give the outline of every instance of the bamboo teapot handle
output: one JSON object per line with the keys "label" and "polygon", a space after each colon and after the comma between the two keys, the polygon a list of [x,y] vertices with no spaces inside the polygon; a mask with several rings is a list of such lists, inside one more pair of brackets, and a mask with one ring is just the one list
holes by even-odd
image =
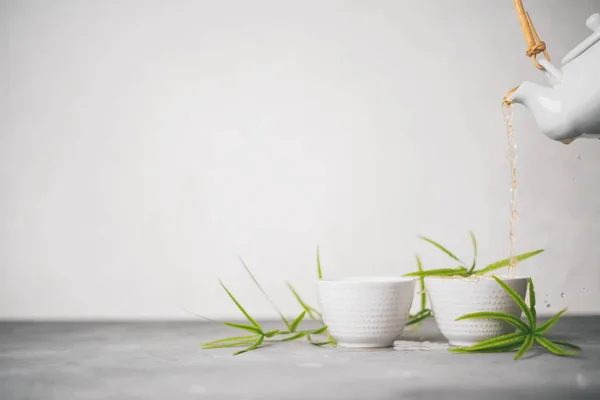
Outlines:
{"label": "bamboo teapot handle", "polygon": [[528,46],[525,54],[532,59],[536,67],[541,70],[545,68],[539,64],[537,60],[537,54],[543,53],[547,60],[550,61],[550,57],[547,51],[545,42],[541,41],[528,14],[523,7],[522,0],[513,0],[515,9],[520,22],[521,28]]}

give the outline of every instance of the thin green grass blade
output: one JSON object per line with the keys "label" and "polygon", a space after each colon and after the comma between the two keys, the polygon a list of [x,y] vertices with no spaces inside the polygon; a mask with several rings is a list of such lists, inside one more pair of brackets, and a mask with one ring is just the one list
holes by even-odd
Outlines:
{"label": "thin green grass blade", "polygon": [[492,349],[498,347],[508,346],[513,344],[520,343],[525,339],[526,334],[521,332],[517,332],[508,334],[485,340],[464,348],[468,350],[477,350]]}
{"label": "thin green grass blade", "polygon": [[408,273],[403,276],[408,277],[417,277],[438,276],[452,276],[456,275],[461,276],[466,276],[467,272],[466,268],[462,267],[456,268],[447,268],[430,270],[411,272],[413,273]]}
{"label": "thin green grass blade", "polygon": [[409,326],[417,323],[422,321],[431,316],[431,310],[423,310],[425,311],[418,314],[413,319],[409,320],[406,324],[406,326]]}
{"label": "thin green grass blade", "polygon": [[323,326],[314,330],[310,331],[311,334],[319,334],[323,333],[327,330],[327,326]]}
{"label": "thin green grass blade", "polygon": [[413,315],[409,315],[410,318],[417,318],[421,316],[426,313],[431,313],[431,310],[429,309],[423,309]]}
{"label": "thin green grass blade", "polygon": [[515,291],[505,283],[497,276],[493,275],[493,277],[497,282],[513,299],[526,316],[530,328],[534,327],[536,323],[530,310],[523,299],[519,295],[516,291]]}
{"label": "thin green grass blade", "polygon": [[237,355],[251,351],[256,349],[259,347],[260,347],[264,340],[264,336],[260,336],[256,342],[251,346],[245,349],[234,353],[233,355]]}
{"label": "thin green grass blade", "polygon": [[[480,270],[472,272],[477,275],[483,275],[493,271],[501,268],[506,267],[510,264],[510,257],[502,260],[492,263]],[[541,249],[534,251],[530,252],[521,254],[514,257],[518,262],[523,261],[534,256],[543,252],[545,250]]]}
{"label": "thin green grass blade", "polygon": [[321,266],[320,257],[319,248],[317,245],[317,251],[316,255],[317,259],[318,273],[318,278],[321,279],[323,278],[322,270]]}
{"label": "thin green grass blade", "polygon": [[[426,309],[427,297],[425,290],[425,285],[424,278],[423,276],[419,277],[420,293],[421,291],[420,298],[420,306],[422,312]],[[422,262],[421,262],[420,258],[417,254],[416,257],[418,272],[423,272]]]}
{"label": "thin green grass blade", "polygon": [[534,342],[534,336],[533,334],[529,334],[525,339],[525,340],[520,348],[514,358],[514,360],[517,360],[521,358],[532,346]]}
{"label": "thin green grass blade", "polygon": [[579,353],[578,351],[574,351],[566,350],[556,345],[549,340],[541,336],[536,335],[535,338],[536,342],[545,348],[549,351],[556,355],[565,356],[571,355],[575,355]]}
{"label": "thin green grass blade", "polygon": [[333,347],[337,347],[337,340],[334,338],[333,337],[328,330],[324,333],[326,333],[327,338],[330,343],[331,346]]}
{"label": "thin green grass blade", "polygon": [[283,342],[291,341],[299,339],[304,337],[308,335],[309,333],[309,331],[302,331],[300,332],[299,332],[294,335],[281,340]]}
{"label": "thin green grass blade", "polygon": [[[531,278],[528,279],[529,287],[529,303],[530,303],[529,307],[531,311],[533,318],[535,324],[537,324],[537,320],[536,303],[535,291],[533,282]],[[534,324],[531,328],[533,331],[536,327]]]}
{"label": "thin green grass blade", "polygon": [[295,332],[304,318],[306,314],[306,311],[304,311],[291,323],[290,327],[290,331],[292,332]]}
{"label": "thin green grass blade", "polygon": [[219,344],[231,342],[248,340],[256,338],[256,336],[255,335],[251,335],[249,336],[239,336],[226,338],[204,343],[200,345],[203,346],[212,346],[219,345]]}
{"label": "thin green grass blade", "polygon": [[243,341],[218,345],[210,346],[204,346],[203,349],[206,350],[218,349],[223,348],[244,347],[250,345],[255,342],[253,341],[255,340],[251,340],[247,341]]}
{"label": "thin green grass blade", "polygon": [[474,313],[470,313],[462,316],[456,319],[456,321],[464,320],[469,319],[477,319],[484,318],[493,319],[497,319],[505,321],[509,323],[522,331],[527,332],[530,330],[529,328],[523,321],[511,314],[498,312],[478,312]]}
{"label": "thin green grass blade", "polygon": [[221,286],[222,286],[229,296],[248,320],[251,324],[260,329],[260,326],[246,311],[225,286],[221,280],[220,282]]}
{"label": "thin green grass blade", "polygon": [[549,330],[561,317],[567,310],[567,308],[566,308],[562,310],[557,314],[552,317],[547,321],[536,329],[535,328],[535,333],[539,335],[543,334]]}
{"label": "thin green grass blade", "polygon": [[319,317],[317,318],[313,318],[314,320],[321,321],[322,319],[322,314],[317,310],[312,307],[308,306],[311,311],[316,315]]}
{"label": "thin green grass blade", "polygon": [[498,346],[488,349],[481,349],[471,350],[465,347],[453,348],[449,349],[449,352],[463,354],[472,354],[493,353],[508,352],[513,351],[519,348],[523,343],[518,341],[517,342],[502,346]]}
{"label": "thin green grass blade", "polygon": [[475,269],[478,252],[477,242],[473,232],[469,232],[469,234],[471,238],[472,243],[474,252],[473,261],[471,267],[468,272],[470,273]]}
{"label": "thin green grass blade", "polygon": [[335,341],[330,340],[322,342],[317,342],[313,340],[309,334],[307,337],[310,344],[317,346],[331,345],[333,346],[335,345]]}
{"label": "thin green grass blade", "polygon": [[555,341],[551,341],[556,345],[560,345],[558,346],[567,347],[576,350],[580,352],[582,351],[581,347],[578,346],[564,341],[560,341],[554,340]]}
{"label": "thin green grass blade", "polygon": [[290,329],[289,323],[282,313],[270,298],[260,284],[251,271],[247,265],[241,257],[239,257],[240,260],[245,269],[255,284],[262,293],[264,297],[268,300],[271,305],[276,311],[288,329]]}
{"label": "thin green grass blade", "polygon": [[266,338],[270,338],[281,333],[280,332],[279,330],[271,330],[273,331],[264,332],[263,334]]}
{"label": "thin green grass blade", "polygon": [[440,250],[453,259],[457,261],[463,265],[465,265],[465,263],[447,249],[445,247],[431,239],[421,236],[417,236],[421,239],[431,244]]}
{"label": "thin green grass blade", "polygon": [[224,324],[230,327],[246,330],[252,332],[259,334],[262,334],[262,330],[253,325],[243,324],[232,323],[228,322],[224,322]]}
{"label": "thin green grass blade", "polygon": [[301,298],[300,296],[294,288],[288,281],[287,285],[293,294],[296,299],[303,309],[308,314],[311,319],[316,319],[313,313],[312,308],[313,307],[308,306]]}

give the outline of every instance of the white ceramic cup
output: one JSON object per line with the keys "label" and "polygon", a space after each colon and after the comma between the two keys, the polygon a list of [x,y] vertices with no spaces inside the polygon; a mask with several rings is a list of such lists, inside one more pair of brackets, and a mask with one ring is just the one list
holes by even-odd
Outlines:
{"label": "white ceramic cup", "polygon": [[321,279],[317,283],[319,303],[324,322],[332,336],[337,340],[339,346],[351,348],[367,348],[388,347],[392,346],[394,341],[401,335],[405,327],[413,300],[416,279],[397,277],[357,277],[338,280]]}
{"label": "white ceramic cup", "polygon": [[[492,319],[472,319],[456,321],[460,316],[471,313],[487,311],[509,313],[519,318],[522,313],[519,307],[506,291],[492,277],[483,277],[475,279],[433,277],[426,277],[425,281],[426,291],[431,302],[435,320],[441,332],[452,346],[469,346],[483,340],[514,332],[515,328],[504,321]],[[500,277],[504,283],[513,289],[524,299],[528,281],[526,277],[509,278],[505,277]]]}

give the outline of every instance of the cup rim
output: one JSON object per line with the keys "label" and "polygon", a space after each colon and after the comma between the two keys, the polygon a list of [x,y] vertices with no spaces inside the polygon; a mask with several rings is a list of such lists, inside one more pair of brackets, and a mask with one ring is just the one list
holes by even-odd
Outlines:
{"label": "cup rim", "polygon": [[317,280],[318,283],[335,284],[385,284],[404,283],[408,283],[416,281],[416,278],[411,277],[393,276],[351,276],[347,277],[334,279],[323,278]]}
{"label": "cup rim", "polygon": [[[447,276],[449,277],[443,276],[426,276],[424,280],[436,279],[434,280],[451,281],[471,282],[486,281],[494,281],[491,275],[482,275],[478,276],[474,275],[473,277],[457,277],[451,276],[453,277]],[[516,276],[510,277],[507,275],[496,275],[504,282],[510,281],[527,280],[531,278],[528,276]]]}

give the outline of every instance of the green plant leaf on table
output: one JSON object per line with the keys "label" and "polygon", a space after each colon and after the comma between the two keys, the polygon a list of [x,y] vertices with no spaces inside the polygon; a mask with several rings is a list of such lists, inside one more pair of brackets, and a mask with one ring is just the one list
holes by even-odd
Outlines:
{"label": "green plant leaf on table", "polygon": [[[473,274],[478,275],[483,275],[501,268],[509,266],[511,258],[507,258],[502,260],[501,260],[488,265],[480,270],[473,271]],[[525,260],[541,253],[545,250],[540,249],[534,251],[521,254],[514,257],[518,262]]]}
{"label": "green plant leaf on table", "polygon": [[418,271],[410,273],[405,274],[404,276],[409,277],[417,277],[440,276],[458,276],[467,277],[468,273],[467,269],[464,267],[458,267],[456,268],[446,268],[430,270]]}
{"label": "green plant leaf on table", "polygon": [[317,246],[316,258],[317,260],[318,278],[321,279],[323,278],[322,270],[321,265],[320,258],[319,247]]}
{"label": "green plant leaf on table", "polygon": [[264,297],[268,300],[271,305],[276,311],[279,315],[281,319],[289,330],[290,326],[289,322],[284,316],[267,294],[253,274],[247,265],[241,257],[239,257],[240,260],[243,266],[255,284],[259,289],[262,293]]}
{"label": "green plant leaf on table", "polygon": [[237,355],[254,350],[261,346],[264,340],[264,336],[260,336],[254,344],[247,348],[234,353],[233,355]]}
{"label": "green plant leaf on table", "polygon": [[463,315],[458,320],[474,319],[478,318],[497,319],[511,323],[516,328],[518,332],[508,334],[485,340],[470,346],[450,349],[451,352],[460,353],[503,352],[518,349],[514,359],[520,359],[536,343],[554,354],[564,356],[577,354],[582,350],[578,346],[562,341],[552,341],[542,336],[550,327],[554,325],[566,310],[564,309],[545,323],[536,328],[537,324],[537,314],[535,310],[535,292],[532,280],[528,279],[530,305],[528,306],[515,290],[509,286],[494,274],[493,279],[508,293],[527,317],[528,324],[509,313],[489,312],[479,312]]}
{"label": "green plant leaf on table", "polygon": [[228,322],[224,322],[224,324],[230,327],[241,329],[253,332],[258,334],[262,334],[262,330],[253,325],[243,324],[232,323]]}
{"label": "green plant leaf on table", "polygon": [[[303,310],[291,323],[281,312],[272,301],[241,257],[240,261],[255,284],[277,312],[288,330],[273,330],[265,332],[255,319],[249,314],[241,304],[226,287],[222,281],[218,281],[231,299],[249,322],[251,324],[245,324],[229,322],[224,322],[225,325],[233,328],[245,330],[253,333],[256,335],[244,336],[236,336],[213,341],[202,344],[204,349],[230,348],[234,347],[249,346],[246,348],[234,353],[234,355],[242,354],[256,349],[262,346],[265,341],[270,342],[287,342],[307,337],[309,343],[320,346],[328,344],[335,346],[336,342],[324,325],[315,329],[302,331],[298,330],[306,315],[322,323],[322,317],[321,313],[304,302],[296,290],[288,282],[287,284]],[[319,249],[317,246],[317,270],[319,279],[322,279],[322,269],[320,261]],[[317,335],[325,333],[327,336],[327,341],[321,342],[315,341],[310,335]],[[282,339],[271,339],[277,336],[287,336]]]}
{"label": "green plant leaf on table", "polygon": [[[477,241],[473,232],[469,232],[471,239],[474,254],[471,266],[467,270],[467,265],[460,259],[446,248],[437,242],[429,238],[422,236],[417,236],[421,239],[433,245],[451,258],[462,265],[457,268],[446,268],[431,270],[419,271],[404,275],[407,276],[421,277],[434,276],[458,276],[467,277],[473,275],[484,275],[501,268],[509,266],[511,259],[508,258],[494,262],[479,270],[474,270],[477,264],[478,250]],[[540,249],[530,252],[521,254],[514,257],[516,261],[520,262],[539,254],[545,250]]]}
{"label": "green plant leaf on table", "polygon": [[432,239],[422,236],[417,236],[421,239],[431,244],[437,248],[456,261],[458,261],[461,265],[466,266],[466,264],[446,248]]}
{"label": "green plant leaf on table", "polygon": [[[417,314],[413,315],[409,315],[409,319],[405,326],[410,326],[415,325],[418,330],[419,322],[431,316],[432,314],[431,310],[426,308],[427,302],[427,296],[425,286],[424,276],[419,276],[420,302],[420,310]],[[422,261],[421,263],[420,256],[416,255],[417,268],[417,272],[419,273],[423,272]]]}
{"label": "green plant leaf on table", "polygon": [[[316,320],[320,320],[322,317],[321,313],[319,312],[315,309],[304,302],[298,293],[294,288],[288,281],[287,285],[291,291],[298,302],[311,319]],[[317,314],[318,318],[315,316]]]}
{"label": "green plant leaf on table", "polygon": [[295,332],[300,324],[304,318],[307,312],[305,311],[303,311],[290,325],[290,330],[291,332]]}
{"label": "green plant leaf on table", "polygon": [[221,285],[238,308],[241,311],[251,324],[260,329],[260,326],[246,311],[225,286],[222,281],[220,281]]}
{"label": "green plant leaf on table", "polygon": [[477,242],[473,232],[469,232],[469,234],[471,238],[474,251],[473,261],[468,273],[470,273],[475,269],[476,265],[477,253],[478,251],[477,246]]}
{"label": "green plant leaf on table", "polygon": [[225,344],[232,342],[248,341],[253,339],[257,336],[255,335],[252,335],[248,336],[239,336],[226,338],[204,343],[201,345],[204,347],[213,347]]}

